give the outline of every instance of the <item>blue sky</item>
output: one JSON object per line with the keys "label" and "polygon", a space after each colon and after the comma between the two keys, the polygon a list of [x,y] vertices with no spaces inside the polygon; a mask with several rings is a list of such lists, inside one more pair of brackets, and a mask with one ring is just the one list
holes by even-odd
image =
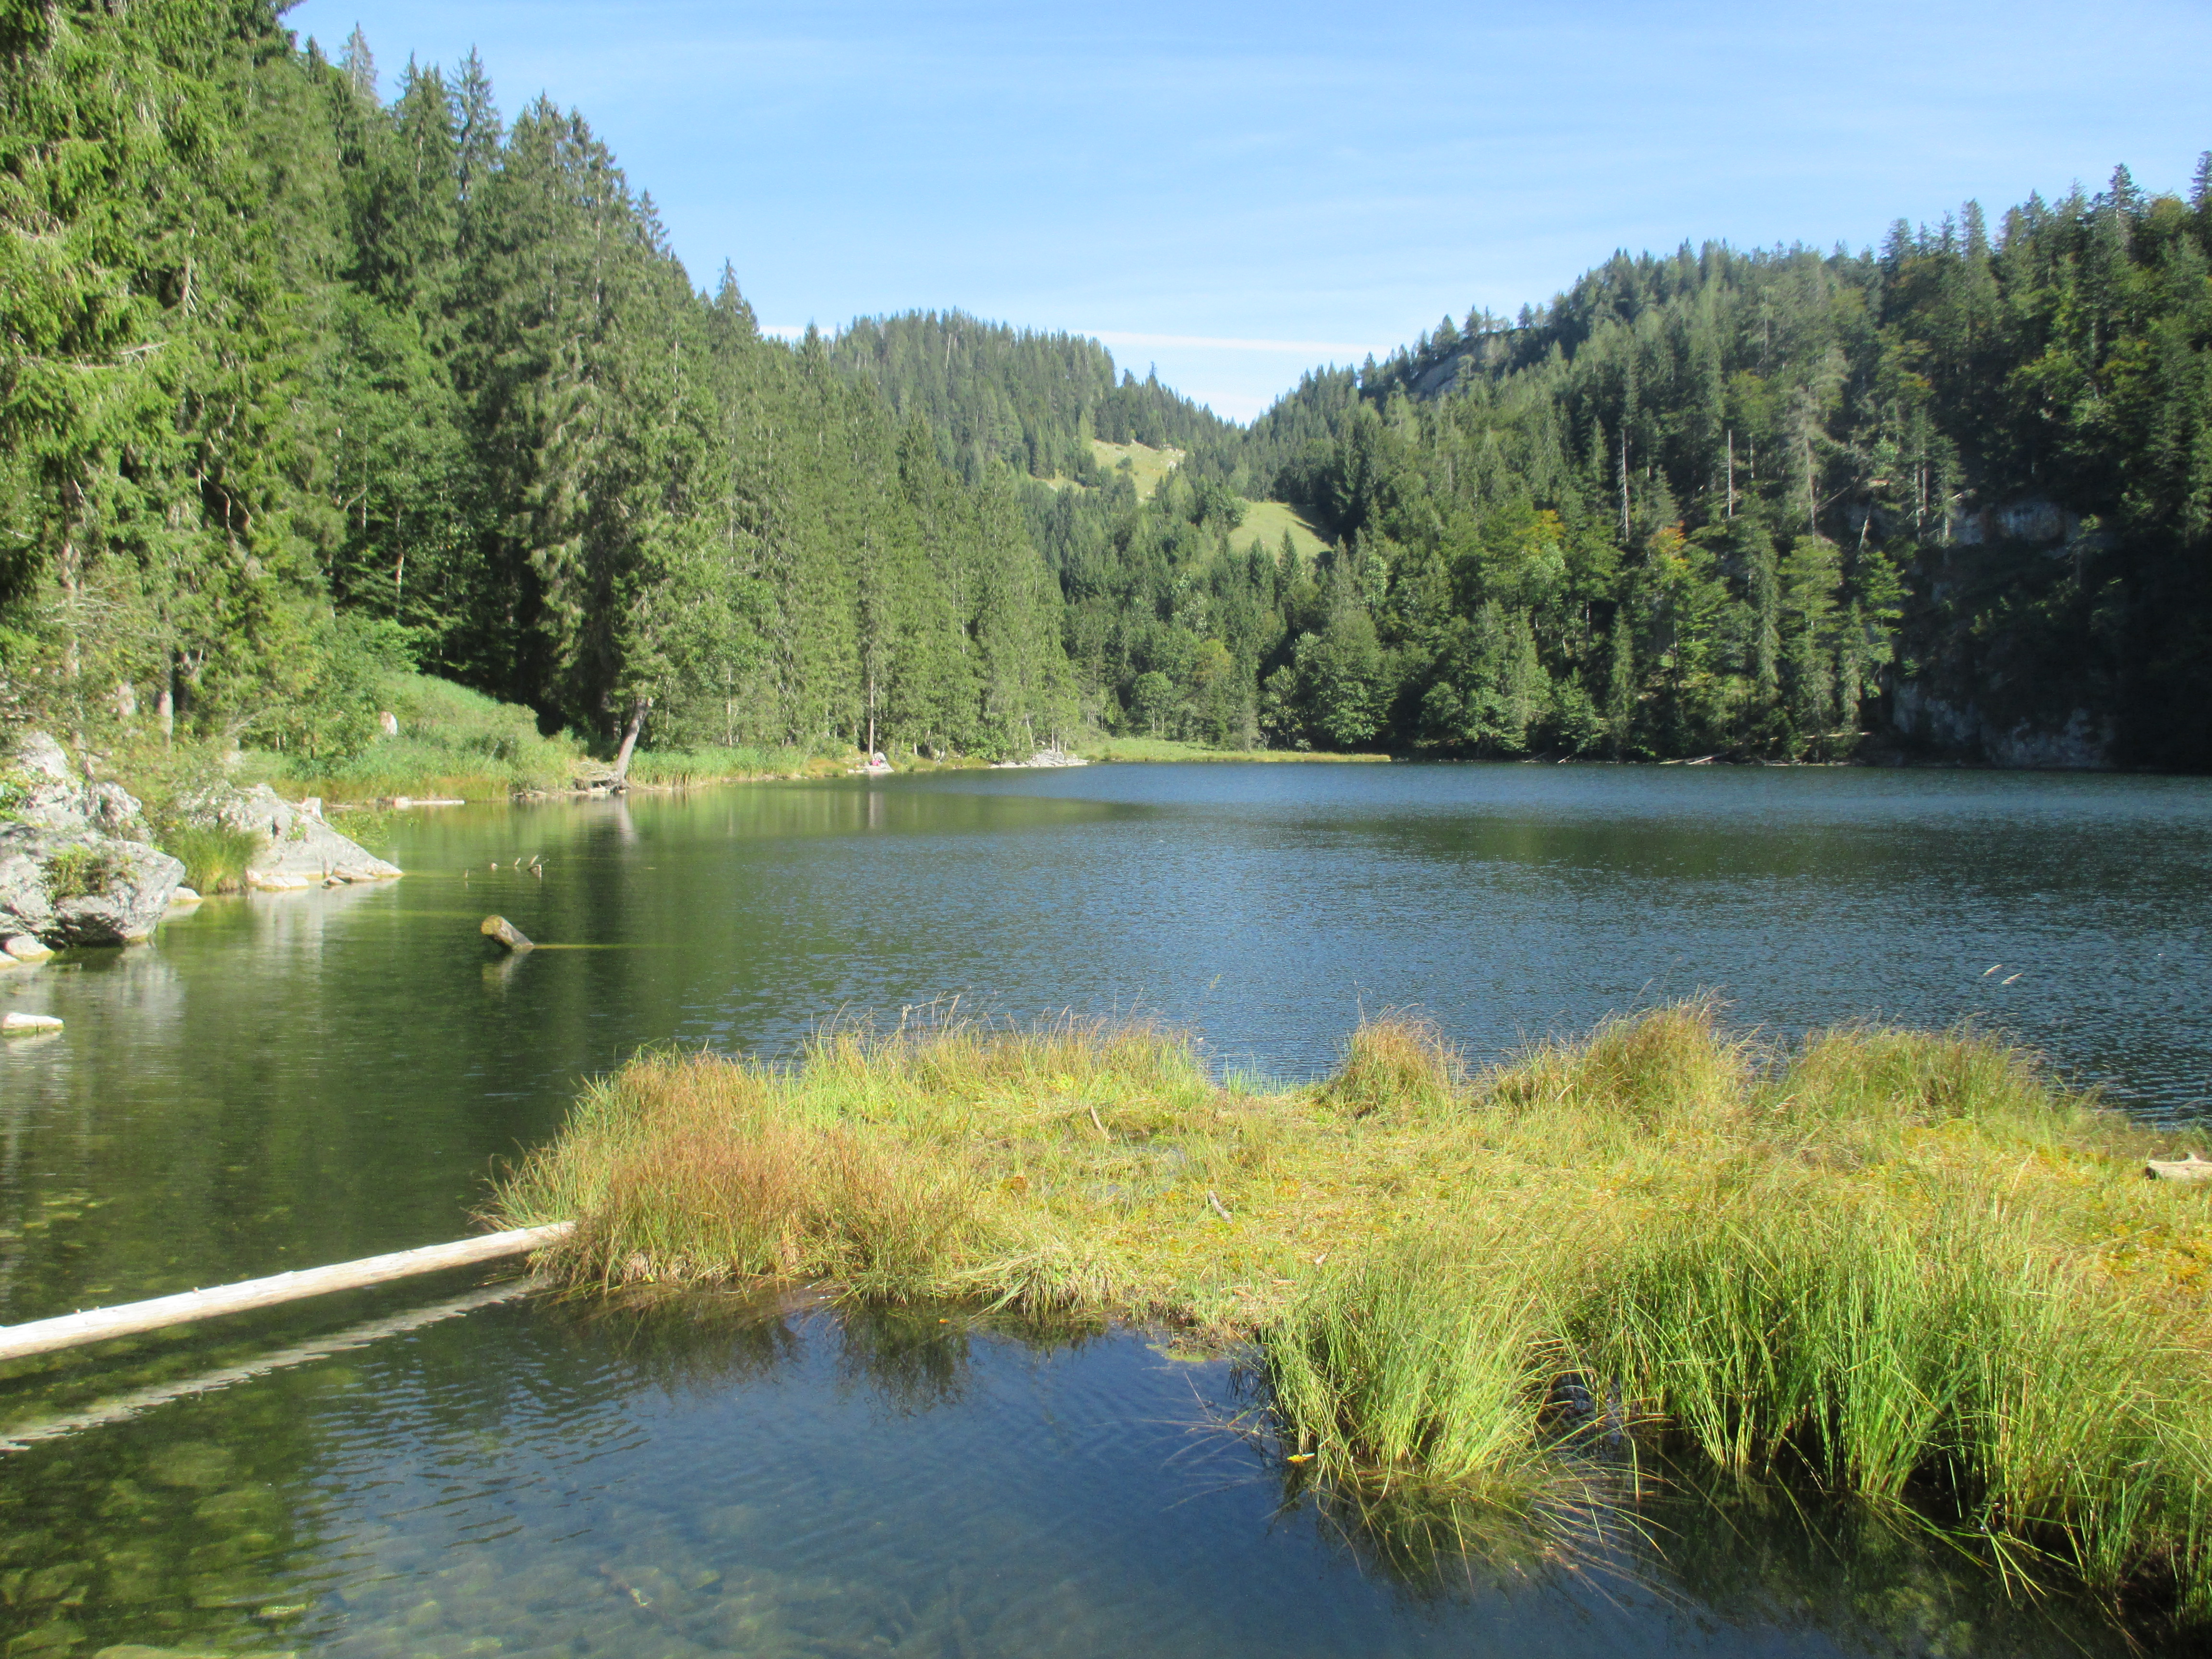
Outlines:
{"label": "blue sky", "polygon": [[2034,190],[2098,189],[2122,161],[2147,189],[2181,189],[2212,136],[2212,6],[2197,0],[1727,5],[1647,3],[1173,3],[1111,8],[1029,3],[757,4],[586,0],[305,0],[286,21],[334,52],[359,21],[390,93],[408,56],[449,65],[477,46],[508,114],[540,92],[582,111],[657,204],[696,283],[708,284],[726,256],[766,325],[834,326],[859,313],[953,306],[1024,325],[1083,331],[1234,418],[1249,418],[1311,364],[1382,351],[1476,305],[1509,313],[1547,297],[1617,247],[1670,249],[1683,240],[1869,245],[1897,217],[1929,221],[1972,196],[1996,212]]}

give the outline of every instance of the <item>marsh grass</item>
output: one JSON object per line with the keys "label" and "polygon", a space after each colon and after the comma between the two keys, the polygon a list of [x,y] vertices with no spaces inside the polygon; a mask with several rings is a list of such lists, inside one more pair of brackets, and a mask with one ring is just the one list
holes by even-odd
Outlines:
{"label": "marsh grass", "polygon": [[1269,1090],[1215,1082],[1190,1041],[1161,1027],[1064,1022],[1025,1030],[957,1024],[827,1029],[786,1067],[694,1054],[650,1054],[589,1086],[566,1131],[502,1185],[497,1213],[515,1225],[573,1215],[583,1224],[556,1263],[580,1286],[769,1280],[892,1304],[946,1297],[1061,1317],[1158,1321],[1203,1342],[1251,1342],[1285,1457],[1355,1509],[1395,1513],[1442,1491],[1522,1516],[1583,1504],[1595,1443],[1678,1447],[1723,1469],[1778,1469],[1971,1533],[2017,1571],[2067,1570],[2106,1593],[2151,1585],[2194,1619],[2212,1612],[2204,1499],[2212,1484],[2212,1387],[2204,1324],[2212,1241],[2203,1192],[2141,1178],[2145,1152],[2183,1148],[2057,1085],[2032,1057],[1973,1030],[1830,1030],[1789,1048],[1727,1033],[1709,1002],[1668,1006],[1473,1075],[1431,1024],[1394,1012],[1353,1033],[1339,1071],[1319,1086]]}
{"label": "marsh grass", "polygon": [[220,825],[173,824],[158,831],[160,848],[185,864],[184,884],[205,896],[243,891],[246,866],[264,843],[264,838],[257,831],[228,830]]}

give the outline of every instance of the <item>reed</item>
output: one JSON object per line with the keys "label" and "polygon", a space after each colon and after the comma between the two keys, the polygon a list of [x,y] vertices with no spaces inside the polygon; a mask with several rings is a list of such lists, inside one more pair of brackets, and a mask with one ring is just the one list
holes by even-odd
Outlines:
{"label": "reed", "polygon": [[503,1224],[581,1218],[558,1264],[580,1285],[801,1280],[880,1303],[951,1296],[1046,1313],[1162,1322],[1202,1342],[1253,1342],[1285,1453],[1340,1492],[1379,1496],[1447,1488],[1540,1508],[1595,1433],[1679,1443],[1724,1467],[1785,1467],[1881,1504],[1911,1505],[2105,1590],[2156,1583],[2192,1618],[2212,1613],[2204,1500],[2212,1471],[2212,1374],[2205,1337],[2212,1237],[2203,1192],[2141,1179],[2143,1154],[2182,1146],[2057,1085],[2033,1057],[1983,1034],[1846,1027],[1787,1048],[1727,1033],[1710,1002],[1668,1006],[1473,1074],[1431,1024],[1395,1012],[1363,1025],[1324,1084],[1286,1090],[1215,1081],[1194,1043],[1165,1028],[1063,1021],[1030,1030],[950,1023],[827,1030],[783,1067],[697,1054],[650,1054],[588,1087],[563,1135],[513,1172],[497,1198]]}

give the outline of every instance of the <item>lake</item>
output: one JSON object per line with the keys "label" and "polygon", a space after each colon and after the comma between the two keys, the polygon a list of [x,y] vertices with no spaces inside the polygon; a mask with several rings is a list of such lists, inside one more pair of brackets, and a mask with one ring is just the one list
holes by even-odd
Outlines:
{"label": "lake", "polygon": [[[19,1320],[461,1236],[496,1164],[552,1133],[581,1079],[651,1043],[785,1054],[823,1018],[1133,1013],[1188,1024],[1217,1066],[1293,1079],[1322,1073],[1363,1010],[1425,1008],[1479,1060],[1664,999],[1712,991],[1736,1024],[1784,1036],[1835,1020],[1981,1021],[2040,1047],[2062,1070],[2154,1120],[2194,1116],[2211,1093],[2212,783],[2191,779],[1780,769],[1222,764],[969,773],[400,814],[378,828],[400,882],[204,904],[139,948],[0,974],[0,1007],[63,1015],[66,1031],[0,1048],[0,1320]],[[1642,1532],[1515,1536],[1464,1559],[1403,1549],[1285,1486],[1233,1365],[1161,1353],[1139,1334],[1013,1330],[951,1310],[896,1319],[698,1298],[612,1315],[512,1299],[471,1308],[465,1275],[14,1369],[0,1387],[0,1427],[25,1443],[0,1462],[0,1632],[23,1654],[140,1643],[197,1652],[472,1653],[1350,1651],[2009,1652],[2110,1639],[2082,1609],[2012,1609],[1971,1563],[1871,1518],[1765,1486],[1711,1492],[1679,1473],[1638,1500]],[[495,960],[475,927],[495,910],[552,949]]]}

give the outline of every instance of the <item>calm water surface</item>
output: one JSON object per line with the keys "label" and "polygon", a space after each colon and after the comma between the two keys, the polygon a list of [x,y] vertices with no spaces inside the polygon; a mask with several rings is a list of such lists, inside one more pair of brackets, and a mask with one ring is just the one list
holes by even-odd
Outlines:
{"label": "calm water surface", "polygon": [[[2193,1115],[2212,1094],[2206,919],[2212,896],[2212,786],[2197,780],[1670,768],[1191,766],[961,775],[406,816],[388,830],[399,883],[206,905],[140,949],[0,975],[0,1006],[64,1015],[66,1031],[0,1049],[0,1321],[24,1318],[458,1236],[495,1161],[551,1133],[581,1077],[665,1041],[778,1054],[823,1017],[950,1000],[981,1013],[1157,1012],[1198,1029],[1218,1063],[1291,1078],[1323,1070],[1363,1007],[1424,1006],[1480,1057],[1665,997],[1717,989],[1741,1023],[1779,1030],[1864,1017],[1996,1024],[2148,1115]],[[1846,1515],[1802,1516],[1773,1492],[1651,1498],[1646,1536],[1558,1551],[1516,1543],[1479,1567],[1420,1565],[1288,1498],[1263,1449],[1203,1425],[1239,1408],[1230,1370],[1178,1363],[1121,1334],[1070,1346],[1001,1330],[670,1310],[611,1321],[512,1303],[416,1322],[466,1282],[385,1292],[0,1376],[0,1428],[75,1413],[109,1419],[0,1457],[0,1632],[22,1654],[136,1642],[222,1652],[913,1653],[1398,1651],[1995,1652],[2104,1639],[2087,1616],[2048,1609],[2024,1626],[1967,1565]],[[474,924],[494,909],[557,950],[489,962]],[[166,1402],[114,1398],[268,1359],[302,1363]]]}

